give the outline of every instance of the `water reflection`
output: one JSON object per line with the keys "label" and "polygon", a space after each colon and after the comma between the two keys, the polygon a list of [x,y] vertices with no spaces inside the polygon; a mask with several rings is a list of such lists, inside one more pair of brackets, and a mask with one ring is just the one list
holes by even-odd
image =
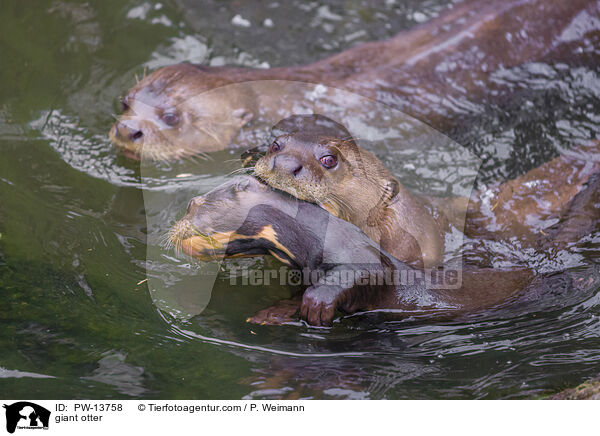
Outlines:
{"label": "water reflection", "polygon": [[[581,247],[553,259],[555,266],[514,244],[492,250],[521,256],[541,270],[566,268],[583,284],[575,289],[573,280],[557,274],[541,297],[462,320],[430,324],[414,320],[392,321],[379,314],[344,318],[330,330],[312,329],[301,324],[281,327],[249,326],[245,317],[291,294],[286,288],[230,290],[225,270],[216,280],[216,288],[202,316],[183,320],[155,309],[143,281],[146,268],[146,235],[156,229],[147,228],[140,188],[170,191],[181,184],[198,194],[221,182],[235,167],[225,162],[238,158],[238,152],[217,154],[213,161],[158,166],[153,178],[142,181],[138,165],[116,154],[105,135],[119,95],[135,83],[135,73],[186,58],[213,65],[270,66],[305,64],[364,41],[384,38],[438,15],[447,2],[382,2],[378,5],[302,3],[257,6],[244,1],[235,12],[210,2],[199,9],[189,2],[89,2],[83,5],[67,1],[40,2],[25,11],[18,1],[4,1],[0,37],[11,61],[0,66],[0,79],[9,85],[0,90],[0,281],[0,315],[5,327],[1,336],[0,376],[11,397],[67,398],[156,397],[217,398],[520,398],[556,391],[596,374],[599,360],[600,303],[593,265],[598,262],[600,235],[596,232],[583,238]],[[572,39],[597,28],[597,20],[583,16],[563,36],[572,64],[548,59],[498,69],[490,74],[496,89],[512,97],[479,104],[459,89],[443,102],[442,110],[461,114],[446,132],[484,161],[478,178],[482,184],[514,177],[597,135],[600,130],[597,38]],[[382,141],[371,147],[394,173],[416,191],[455,182],[436,172],[434,154],[418,153],[419,144],[399,150]],[[170,221],[186,200],[177,197],[156,219]],[[238,14],[251,25],[247,28],[231,22]],[[433,94],[421,97],[432,105],[439,103]],[[174,271],[192,266],[183,262],[174,266]],[[253,267],[265,268],[264,259]]]}

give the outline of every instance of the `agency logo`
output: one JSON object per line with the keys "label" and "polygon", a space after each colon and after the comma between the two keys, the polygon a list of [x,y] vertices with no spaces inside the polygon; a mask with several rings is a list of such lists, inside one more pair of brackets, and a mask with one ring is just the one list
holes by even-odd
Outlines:
{"label": "agency logo", "polygon": [[6,410],[6,428],[9,433],[14,433],[16,429],[48,429],[50,416],[51,412],[45,408],[34,403],[22,401],[3,406]]}

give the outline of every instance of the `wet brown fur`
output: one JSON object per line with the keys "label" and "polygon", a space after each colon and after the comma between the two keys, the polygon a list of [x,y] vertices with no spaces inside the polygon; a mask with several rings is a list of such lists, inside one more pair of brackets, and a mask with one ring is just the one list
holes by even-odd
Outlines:
{"label": "wet brown fur", "polygon": [[[599,30],[591,29],[576,40],[562,40],[561,35],[583,11],[592,16],[599,16],[598,3],[590,0],[465,0],[428,22],[404,32],[389,40],[365,43],[333,56],[308,65],[265,69],[210,67],[181,64],[165,67],[151,73],[134,86],[126,95],[127,107],[110,131],[110,139],[130,156],[161,160],[174,159],[211,152],[230,146],[249,146],[240,134],[260,110],[277,110],[283,103],[292,107],[293,102],[283,101],[280,95],[262,96],[236,87],[236,92],[220,94],[218,99],[204,93],[230,85],[262,80],[283,80],[325,85],[342,89],[376,100],[382,95],[386,96],[386,103],[446,133],[465,114],[466,106],[457,111],[448,110],[447,102],[459,102],[468,97],[467,106],[483,102],[501,101],[509,96],[493,78],[494,72],[532,61],[553,63],[564,62],[574,65],[598,65],[596,56],[578,48],[586,42],[600,39]],[[165,125],[161,119],[162,111],[173,109],[179,112],[182,121],[174,126]],[[143,132],[143,137],[137,137],[136,132]]]}

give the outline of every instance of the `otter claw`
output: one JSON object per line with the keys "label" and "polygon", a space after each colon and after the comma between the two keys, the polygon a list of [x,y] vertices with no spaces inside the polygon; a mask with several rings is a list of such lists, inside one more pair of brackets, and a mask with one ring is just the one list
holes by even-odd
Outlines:
{"label": "otter claw", "polygon": [[331,296],[314,288],[306,291],[303,297],[300,313],[301,313],[301,318],[305,320],[309,325],[329,327],[332,325],[336,308],[335,302],[331,300]]}

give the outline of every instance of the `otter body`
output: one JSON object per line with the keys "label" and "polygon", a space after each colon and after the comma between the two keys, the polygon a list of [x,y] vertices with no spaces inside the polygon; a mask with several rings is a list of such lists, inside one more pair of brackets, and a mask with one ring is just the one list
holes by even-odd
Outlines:
{"label": "otter body", "polygon": [[359,310],[392,309],[406,315],[449,316],[489,307],[504,301],[533,281],[533,274],[527,270],[504,271],[483,269],[478,271],[466,271],[461,275],[451,274],[451,280],[445,280],[444,271],[430,271],[433,282],[442,284],[431,287],[422,272],[395,258],[383,250],[357,227],[330,214],[316,205],[298,200],[262,184],[252,177],[240,176],[217,188],[204,196],[191,199],[186,215],[173,227],[170,235],[171,241],[185,253],[200,260],[256,255],[272,255],[292,267],[320,273],[304,293],[300,306],[300,316],[312,325],[331,325],[337,309],[350,314]]}
{"label": "otter body", "polygon": [[[600,142],[592,142],[586,147],[579,147],[570,155],[561,156],[515,179],[491,188],[484,192],[476,191],[470,199],[462,197],[440,198],[422,197],[412,194],[390,173],[376,156],[358,146],[343,127],[321,115],[296,115],[284,120],[274,127],[274,131],[284,131],[272,143],[264,156],[260,157],[255,164],[254,174],[273,187],[285,191],[303,200],[319,204],[333,214],[356,225],[384,249],[400,260],[419,266],[432,267],[442,263],[444,254],[444,234],[453,226],[469,237],[497,240],[515,238],[528,245],[536,244],[545,227],[564,214],[571,200],[577,195],[592,176],[600,171],[600,165],[594,161],[594,154],[600,152]],[[329,122],[335,124],[337,128],[319,129],[317,123],[324,125]]]}
{"label": "otter body", "polygon": [[[246,146],[252,144],[252,132],[256,120],[267,112],[273,124],[291,114],[301,94],[278,89],[254,91],[243,86],[231,86],[261,81],[287,81],[324,85],[345,90],[370,99],[384,99],[386,103],[442,131],[448,132],[451,125],[466,114],[467,108],[506,98],[511,90],[503,89],[494,76],[495,72],[531,61],[554,63],[564,62],[574,65],[598,65],[597,55],[588,49],[588,43],[600,40],[600,32],[585,21],[598,16],[599,3],[589,0],[519,0],[499,1],[465,0],[431,21],[388,40],[363,44],[326,59],[304,66],[257,69],[207,67],[182,64],[161,68],[143,79],[129,91],[123,101],[123,113],[109,132],[113,143],[132,157],[165,160],[206,153],[232,146]],[[448,110],[448,102],[463,102],[460,113]],[[574,38],[570,29],[580,29]],[[349,110],[362,111],[360,105]]]}
{"label": "otter body", "polygon": [[289,193],[300,199],[318,204],[336,216],[354,224],[396,258],[420,267],[432,267],[442,263],[444,251],[444,229],[441,223],[435,220],[422,201],[404,188],[376,156],[357,145],[340,124],[336,130],[319,129],[314,127],[320,119],[324,125],[328,118],[318,115],[289,117],[274,127],[275,131],[282,130],[287,131],[276,138],[265,155],[258,160],[254,168],[255,174],[271,186]]}

